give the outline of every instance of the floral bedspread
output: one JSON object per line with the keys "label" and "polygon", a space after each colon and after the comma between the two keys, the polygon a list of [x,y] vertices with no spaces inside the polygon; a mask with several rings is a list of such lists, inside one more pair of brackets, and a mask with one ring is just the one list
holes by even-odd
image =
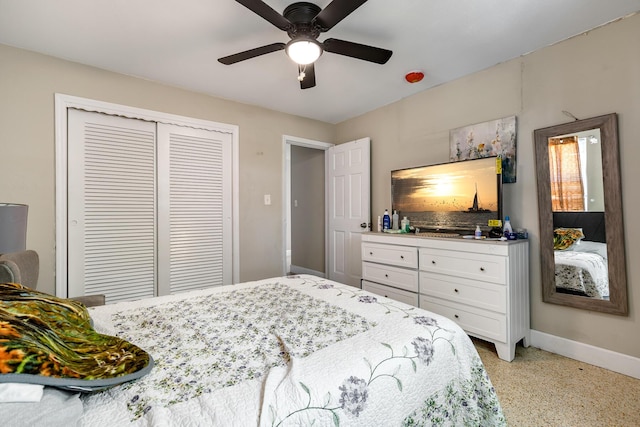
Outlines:
{"label": "floral bedspread", "polygon": [[106,391],[83,396],[85,411],[81,424],[89,426],[109,425],[156,426],[188,425],[193,426],[354,426],[399,425],[500,426],[506,423],[494,390],[471,341],[456,324],[441,316],[329,280],[305,275],[277,278],[133,302],[93,308],[91,314],[97,330],[127,339],[149,352],[156,362],[154,370],[142,379]]}

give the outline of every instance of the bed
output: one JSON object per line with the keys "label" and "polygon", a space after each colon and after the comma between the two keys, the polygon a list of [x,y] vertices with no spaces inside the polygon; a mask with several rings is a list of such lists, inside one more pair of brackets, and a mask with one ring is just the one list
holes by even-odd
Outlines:
{"label": "bed", "polygon": [[56,418],[51,414],[63,404],[69,409],[61,412],[68,417],[72,407],[78,410],[78,425],[85,426],[328,426],[507,425],[495,392],[472,342],[455,323],[441,316],[355,288],[310,275],[275,278],[137,301],[90,308],[89,313],[96,331],[121,338],[147,351],[156,365],[147,374],[132,381],[90,393],[74,393],[45,386],[45,398],[62,393],[46,410],[38,403],[0,404],[0,415],[4,421],[27,413],[34,418],[40,411],[51,426]]}
{"label": "bed", "polygon": [[556,292],[565,293],[600,299],[609,299],[608,263],[604,217],[604,212],[553,212],[554,234],[554,251]]}
{"label": "bed", "polygon": [[601,299],[609,299],[609,288],[606,249],[606,244],[598,242],[582,241],[566,250],[554,250],[556,287],[562,291],[569,293]]}

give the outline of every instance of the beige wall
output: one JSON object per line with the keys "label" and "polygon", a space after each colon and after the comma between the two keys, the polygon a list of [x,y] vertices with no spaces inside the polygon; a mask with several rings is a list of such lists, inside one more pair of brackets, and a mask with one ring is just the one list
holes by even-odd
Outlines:
{"label": "beige wall", "polygon": [[[431,89],[338,125],[336,141],[345,141],[367,136],[372,137],[372,216],[380,215],[390,202],[390,171],[397,168],[448,161],[448,131],[453,128],[517,114],[518,137],[517,144],[517,183],[505,185],[505,215],[511,215],[512,225],[529,229],[531,257],[531,321],[532,329],[640,358],[638,307],[640,303],[640,265],[636,261],[640,256],[640,224],[635,215],[640,209],[640,191],[633,188],[640,180],[640,169],[637,164],[640,154],[640,32],[640,15],[636,15],[566,41],[447,84]],[[536,184],[533,142],[533,129],[569,122],[570,118],[563,114],[563,109],[582,119],[613,112],[619,113],[619,128],[629,296],[629,317],[621,317],[543,303],[541,295]]]}
{"label": "beige wall", "polygon": [[[239,126],[240,224],[240,280],[244,281],[284,274],[283,217],[283,140],[283,134],[330,142],[334,140],[335,126],[328,124],[199,94],[22,50],[0,45],[0,150],[2,162],[0,192],[0,201],[29,204],[27,247],[38,251],[41,258],[39,288],[47,292],[54,292],[55,244],[55,220],[54,93],[60,93]],[[272,196],[271,206],[264,206],[264,193]]]}

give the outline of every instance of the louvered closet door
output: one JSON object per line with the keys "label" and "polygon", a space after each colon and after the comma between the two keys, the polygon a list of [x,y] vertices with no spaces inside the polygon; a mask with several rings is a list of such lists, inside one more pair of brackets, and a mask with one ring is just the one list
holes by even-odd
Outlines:
{"label": "louvered closet door", "polygon": [[159,287],[161,293],[174,293],[231,283],[232,279],[232,215],[232,205],[231,134],[158,123],[159,187]]}
{"label": "louvered closet door", "polygon": [[68,125],[68,296],[105,294],[108,303],[153,296],[155,292],[156,274],[156,123],[69,109]]}

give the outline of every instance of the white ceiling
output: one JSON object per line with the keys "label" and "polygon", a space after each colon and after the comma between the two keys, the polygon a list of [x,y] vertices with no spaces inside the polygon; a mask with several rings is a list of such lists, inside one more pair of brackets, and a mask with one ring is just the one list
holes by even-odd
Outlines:
{"label": "white ceiling", "polygon": [[[228,66],[218,63],[217,58],[271,43],[289,41],[287,35],[234,0],[0,0],[0,43],[30,50],[219,97],[332,123],[338,123],[432,87],[552,44],[640,10],[639,0],[369,0],[329,31],[320,35],[319,39],[336,38],[393,50],[393,55],[387,64],[380,65],[326,52],[315,64],[317,87],[303,90],[298,86],[296,65],[281,51]],[[416,69],[424,71],[426,78],[418,84],[407,84],[403,77],[407,72]],[[266,0],[267,4],[280,13],[294,0]],[[331,0],[315,0],[323,9]]]}

